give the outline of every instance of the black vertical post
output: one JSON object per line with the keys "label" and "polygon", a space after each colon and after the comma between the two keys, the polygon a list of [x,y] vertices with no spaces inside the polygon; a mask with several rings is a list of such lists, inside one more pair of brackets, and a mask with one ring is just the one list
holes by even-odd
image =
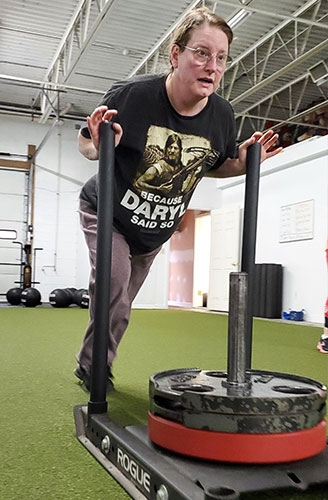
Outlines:
{"label": "black vertical post", "polygon": [[108,376],[107,359],[109,344],[109,334],[110,281],[111,271],[112,237],[113,215],[113,193],[115,137],[111,122],[101,122],[100,127],[99,164],[98,171],[97,239],[96,262],[95,295],[94,328],[90,400],[88,404],[88,414],[107,413],[106,393]]}
{"label": "black vertical post", "polygon": [[246,340],[245,344],[246,350],[246,369],[251,369],[252,345],[253,313],[254,289],[254,279],[255,263],[256,241],[258,202],[260,167],[261,144],[256,142],[249,147],[247,152],[246,169],[245,199],[244,204],[244,212],[243,233],[242,250],[241,271],[248,274],[248,311],[246,323]]}

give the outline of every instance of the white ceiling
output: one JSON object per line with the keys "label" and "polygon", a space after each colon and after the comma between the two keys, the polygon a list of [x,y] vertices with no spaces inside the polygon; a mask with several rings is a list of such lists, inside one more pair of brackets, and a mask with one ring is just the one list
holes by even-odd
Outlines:
{"label": "white ceiling", "polygon": [[253,130],[264,129],[269,121],[278,128],[285,123],[300,125],[309,108],[316,109],[328,102],[328,82],[324,77],[328,63],[328,0],[232,0],[216,1],[164,0],[40,0],[0,0],[0,115],[8,113],[32,115],[44,123],[62,118],[81,121],[90,113],[113,82],[138,73],[163,71],[167,66],[167,45],[173,28],[186,11],[200,5],[207,5],[228,21],[243,8],[248,16],[233,29],[235,37],[231,49],[233,64],[226,72],[219,92],[231,102],[236,114],[239,140],[246,138]]}

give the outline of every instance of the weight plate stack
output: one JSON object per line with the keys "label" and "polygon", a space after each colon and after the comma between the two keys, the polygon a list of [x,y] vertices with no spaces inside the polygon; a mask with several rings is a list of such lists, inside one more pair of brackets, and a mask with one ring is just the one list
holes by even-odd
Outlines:
{"label": "weight plate stack", "polygon": [[[242,449],[242,462],[275,462],[296,460],[317,454],[325,447],[325,422],[327,389],[321,382],[301,376],[260,370],[246,370],[247,383],[242,391],[236,389],[227,382],[227,371],[214,371],[192,368],[166,371],[154,374],[150,379],[149,386],[150,403],[149,422],[149,436],[155,443],[181,453],[206,458],[239,462],[234,453],[231,461],[231,446],[234,441],[238,457]],[[218,443],[215,449],[209,452],[214,443]],[[173,435],[175,436],[172,444],[167,446]],[[267,450],[259,454],[259,447]],[[204,443],[212,442],[210,447]],[[304,445],[308,439],[308,446]]]}
{"label": "weight plate stack", "polygon": [[179,369],[154,374],[150,379],[149,391],[150,397],[150,409],[151,413],[173,420],[191,428],[218,431],[240,433],[270,433],[292,432],[314,427],[324,418],[326,411],[326,403],[327,389],[321,383],[311,379],[288,374],[267,371],[249,370],[247,376],[249,383],[248,388],[242,394],[233,394],[226,385],[227,373],[223,371],[204,371],[196,369]]}

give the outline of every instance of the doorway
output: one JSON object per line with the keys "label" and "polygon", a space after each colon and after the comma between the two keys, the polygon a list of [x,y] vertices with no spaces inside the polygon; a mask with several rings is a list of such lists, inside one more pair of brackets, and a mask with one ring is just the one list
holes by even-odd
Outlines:
{"label": "doorway", "polygon": [[211,211],[188,210],[179,229],[172,237],[170,242],[169,269],[169,296],[168,305],[172,307],[191,308],[206,308],[212,310],[228,312],[229,306],[229,278],[230,272],[239,270],[240,264],[240,249],[241,211],[238,205]]}
{"label": "doorway", "polygon": [[209,282],[210,264],[211,229],[211,217],[210,212],[195,212],[195,226],[194,249],[194,258],[193,273],[194,277],[193,284],[193,300],[192,304],[194,308],[207,307],[207,302]]}

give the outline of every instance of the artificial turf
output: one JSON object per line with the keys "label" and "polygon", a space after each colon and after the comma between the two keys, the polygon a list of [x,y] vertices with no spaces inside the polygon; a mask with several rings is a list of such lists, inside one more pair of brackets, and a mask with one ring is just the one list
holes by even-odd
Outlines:
{"label": "artificial turf", "polygon": [[[84,448],[75,437],[73,406],[88,403],[88,395],[82,391],[73,374],[75,359],[87,321],[88,311],[77,307],[58,309],[44,306],[32,307],[0,307],[0,373],[1,395],[0,429],[1,433],[0,454],[0,499],[5,500],[106,500],[124,500],[130,497]],[[146,423],[148,404],[148,380],[153,373],[169,369],[194,367],[204,369],[225,370],[227,366],[227,339],[228,317],[224,315],[170,309],[166,310],[133,310],[130,325],[120,346],[114,369],[116,391],[107,398],[111,418],[122,425]],[[254,319],[252,368],[285,372],[309,377],[328,384],[328,357],[318,352],[315,347],[322,330],[318,327]],[[258,493],[241,497],[247,500],[277,499],[288,500],[328,500],[327,485],[313,490]]]}

